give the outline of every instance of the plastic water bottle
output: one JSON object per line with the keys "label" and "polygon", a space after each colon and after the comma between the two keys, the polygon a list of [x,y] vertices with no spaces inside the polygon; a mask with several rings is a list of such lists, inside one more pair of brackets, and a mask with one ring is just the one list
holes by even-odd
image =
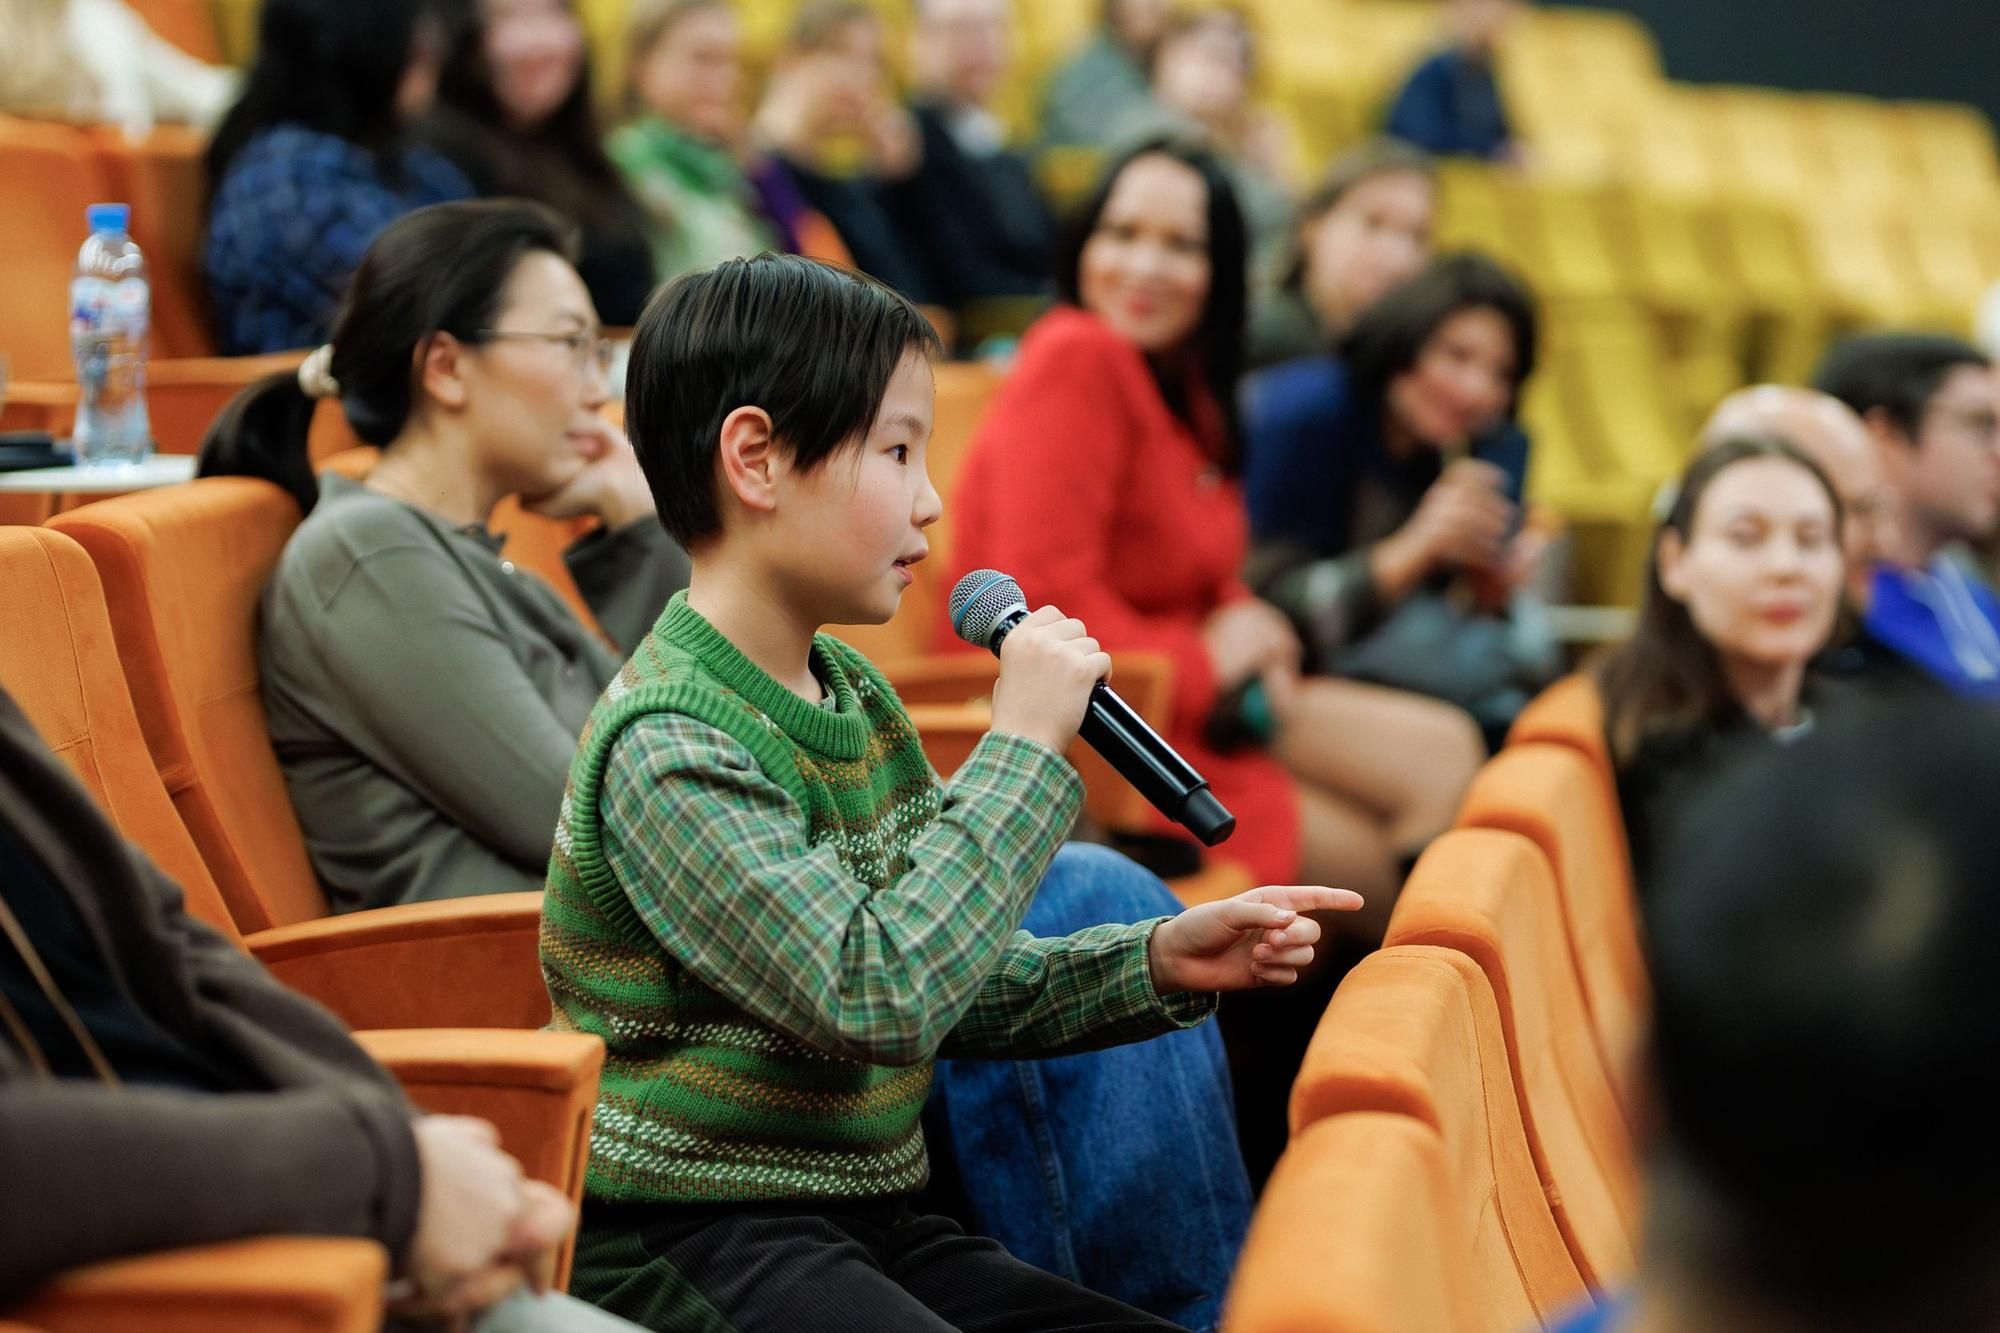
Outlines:
{"label": "plastic water bottle", "polygon": [[73,443],[80,465],[135,464],[151,454],[152,440],[144,390],[150,323],[150,287],[143,255],[128,234],[129,208],[126,204],[96,204],[86,211],[90,233],[79,253],[70,290],[70,332],[80,397]]}

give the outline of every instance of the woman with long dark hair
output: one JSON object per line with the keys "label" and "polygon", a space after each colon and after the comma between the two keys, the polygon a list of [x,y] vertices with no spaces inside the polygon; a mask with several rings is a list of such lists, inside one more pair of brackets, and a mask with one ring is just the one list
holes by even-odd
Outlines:
{"label": "woman with long dark hair", "polygon": [[1517,280],[1482,255],[1463,253],[1440,258],[1363,312],[1337,353],[1293,361],[1250,378],[1243,397],[1250,452],[1247,489],[1256,545],[1249,576],[1252,585],[1286,613],[1308,647],[1311,670],[1428,694],[1466,708],[1496,737],[1555,669],[1554,644],[1535,628],[1534,605],[1515,596],[1537,573],[1547,536],[1521,522],[1529,441],[1515,420],[1521,393],[1536,363],[1537,317],[1531,296]]}
{"label": "woman with long dark hair", "polygon": [[[1401,861],[1444,827],[1478,760],[1478,739],[1464,716],[1429,701],[1377,691],[1344,730],[1329,730],[1325,684],[1295,678],[1302,647],[1281,612],[1253,595],[1238,578],[1247,546],[1235,405],[1245,319],[1247,238],[1228,175],[1209,152],[1168,139],[1145,143],[1112,165],[1080,214],[1057,278],[1062,303],[1031,330],[964,463],[951,506],[955,562],[964,569],[990,566],[1016,575],[1033,603],[1050,602],[1081,618],[1109,649],[1163,653],[1174,663],[1173,740],[1240,820],[1226,853],[1273,883],[1297,879],[1355,887],[1384,915],[1398,885]],[[1205,737],[1210,720],[1253,682],[1264,688],[1269,742],[1225,750]]]}
{"label": "woman with long dark hair", "polygon": [[1774,438],[1729,439],[1701,453],[1683,476],[1674,506],[1656,532],[1646,592],[1634,634],[1598,671],[1606,725],[1634,860],[1643,877],[1660,829],[1693,783],[1749,747],[1799,736],[1811,727],[1828,688],[1809,676],[1810,665],[1836,633],[1845,572],[1840,499],[1821,468],[1795,447]]}
{"label": "woman with long dark hair", "polygon": [[656,279],[644,214],[607,154],[594,107],[585,35],[571,0],[476,0],[464,6],[448,40],[437,105],[418,132],[466,173],[479,195],[529,198],[548,205],[579,231],[578,269],[604,322],[620,328],[634,325]]}
{"label": "woman with long dark hair", "polygon": [[[260,631],[261,683],[274,742],[316,871],[337,909],[541,887],[563,787],[585,716],[623,659],[545,583],[504,560],[484,521],[501,497],[516,495],[528,510],[555,518],[594,517],[599,526],[568,549],[566,563],[607,636],[633,646],[686,578],[686,558],[664,533],[629,442],[597,413],[608,395],[599,322],[573,265],[569,229],[544,207],[519,201],[475,201],[424,209],[388,227],[361,262],[330,342],[296,375],[276,375],[246,390],[215,425],[201,452],[202,475],[252,475],[280,484],[308,511],[266,588]],[[352,429],[383,454],[365,481],[311,474],[306,439],[316,397],[336,396]]]}
{"label": "woman with long dark hair", "polygon": [[221,122],[208,147],[209,217],[202,255],[221,352],[249,354],[315,346],[322,342],[361,255],[385,226],[418,207],[472,196],[472,183],[444,157],[408,141],[407,126],[427,111],[436,93],[443,34],[434,6],[412,0],[266,0],[262,8],[257,54],[239,98]]}

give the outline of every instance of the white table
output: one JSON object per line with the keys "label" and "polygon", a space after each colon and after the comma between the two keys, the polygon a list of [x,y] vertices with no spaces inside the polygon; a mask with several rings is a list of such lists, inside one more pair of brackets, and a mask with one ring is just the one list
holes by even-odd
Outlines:
{"label": "white table", "polygon": [[0,494],[105,495],[147,490],[187,482],[195,476],[196,456],[190,455],[156,454],[137,464],[106,464],[91,466],[69,466],[0,472]]}

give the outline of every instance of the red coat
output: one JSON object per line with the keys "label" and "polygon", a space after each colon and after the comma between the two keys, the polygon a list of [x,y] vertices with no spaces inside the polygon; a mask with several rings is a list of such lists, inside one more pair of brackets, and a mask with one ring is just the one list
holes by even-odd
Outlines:
{"label": "red coat", "polygon": [[[1032,605],[1051,603],[1083,621],[1108,650],[1145,650],[1169,656],[1174,668],[1172,742],[1239,819],[1237,831],[1220,852],[1249,866],[1262,883],[1293,883],[1300,869],[1299,818],[1292,778],[1273,758],[1252,749],[1226,756],[1210,750],[1198,738],[1218,692],[1200,629],[1219,606],[1251,595],[1239,578],[1248,543],[1247,516],[1239,484],[1222,474],[1197,438],[1170,410],[1139,350],[1086,311],[1061,306],[1039,320],[1021,343],[1018,361],[987,411],[953,486],[951,533],[952,578],[985,566],[1014,575]],[[1221,417],[1211,400],[1198,395],[1200,410],[1220,437]]]}

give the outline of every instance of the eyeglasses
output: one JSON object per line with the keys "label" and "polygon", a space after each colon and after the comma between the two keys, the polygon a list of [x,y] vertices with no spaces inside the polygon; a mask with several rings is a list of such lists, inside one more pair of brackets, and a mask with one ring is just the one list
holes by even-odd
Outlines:
{"label": "eyeglasses", "polygon": [[613,346],[597,332],[553,333],[549,332],[483,329],[474,331],[479,340],[524,340],[563,345],[569,350],[576,370],[583,374],[594,366],[599,374],[609,374],[613,360]]}

